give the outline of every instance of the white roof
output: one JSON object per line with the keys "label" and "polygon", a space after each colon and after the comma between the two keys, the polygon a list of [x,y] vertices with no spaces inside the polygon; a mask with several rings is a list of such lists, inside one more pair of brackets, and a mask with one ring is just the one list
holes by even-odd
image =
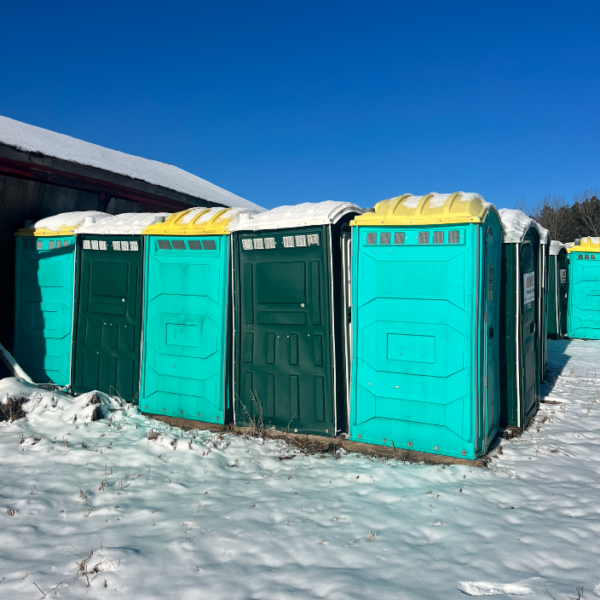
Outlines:
{"label": "white roof", "polygon": [[549,244],[549,231],[541,226],[534,220],[529,217],[522,211],[515,209],[500,209],[499,212],[504,230],[503,239],[504,243],[521,243],[530,228],[534,228],[538,230],[541,244]]}
{"label": "white roof", "polygon": [[159,221],[161,217],[167,218],[170,213],[161,212],[159,213],[126,213],[114,216],[109,216],[93,223],[85,224],[75,230],[75,234],[114,235],[141,235],[144,229],[148,226]]}
{"label": "white roof", "polygon": [[255,215],[249,218],[242,216],[238,222],[230,226],[230,231],[253,231],[279,229],[308,226],[334,224],[347,214],[359,214],[364,211],[357,206],[347,202],[325,201],[318,203],[304,203],[293,206],[281,206]]}
{"label": "white roof", "polygon": [[561,249],[566,249],[566,245],[560,242],[561,241],[552,240],[550,244],[550,255],[558,255]]}
{"label": "white roof", "polygon": [[99,211],[72,211],[44,218],[38,221],[29,228],[34,229],[45,229],[52,231],[60,232],[62,228],[70,229],[75,228],[83,224],[87,218],[93,222],[108,216],[107,214]]}
{"label": "white roof", "polygon": [[576,244],[573,242],[569,242],[564,244],[565,248],[570,248],[574,246]]}
{"label": "white roof", "polygon": [[14,120],[0,115],[0,143],[24,152],[33,152],[85,166],[93,167],[162,187],[200,199],[229,207],[252,208],[262,210],[261,207],[175,166],[110,149],[65,135]]}

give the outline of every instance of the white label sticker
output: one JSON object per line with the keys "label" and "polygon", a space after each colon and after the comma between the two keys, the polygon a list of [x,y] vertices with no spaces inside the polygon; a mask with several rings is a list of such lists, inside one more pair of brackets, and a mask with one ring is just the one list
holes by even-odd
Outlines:
{"label": "white label sticker", "polygon": [[560,269],[560,283],[562,284],[566,284],[567,280],[567,273],[566,269]]}
{"label": "white label sticker", "polygon": [[535,272],[525,273],[523,276],[524,302],[526,304],[533,302],[535,298]]}

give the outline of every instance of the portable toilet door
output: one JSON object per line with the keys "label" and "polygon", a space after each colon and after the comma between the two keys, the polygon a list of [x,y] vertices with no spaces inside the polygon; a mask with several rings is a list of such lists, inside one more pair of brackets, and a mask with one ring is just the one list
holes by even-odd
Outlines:
{"label": "portable toilet door", "polygon": [[352,220],[353,272],[352,322],[353,326],[353,364],[349,439],[354,441],[471,459],[486,453],[498,430],[500,405],[499,390],[499,349],[500,281],[502,230],[497,210],[476,194],[459,192],[451,194],[405,195],[378,203],[373,210]]}
{"label": "portable toilet door", "polygon": [[538,372],[540,383],[544,380],[547,366],[547,338],[548,316],[548,272],[550,241],[549,231],[536,222],[540,238],[540,250],[538,256],[539,265],[538,270],[539,283],[536,287],[538,291],[539,298],[538,309],[538,321],[539,325],[538,332],[539,361]]}
{"label": "portable toilet door", "polygon": [[501,426],[525,429],[539,408],[540,371],[539,306],[540,301],[539,286],[539,270],[540,236],[537,224],[520,210],[500,209],[500,214],[504,231],[502,278],[503,285],[501,331]]}
{"label": "portable toilet door", "polygon": [[102,219],[91,225],[85,225],[75,230],[78,255],[75,284],[75,313],[72,364],[72,387],[75,394],[97,390],[132,401],[137,397],[139,388],[139,371],[142,316],[143,240],[142,232],[148,225],[166,217],[169,213],[127,213]]}
{"label": "portable toilet door", "polygon": [[349,263],[350,257],[342,254],[349,251],[350,219],[362,211],[356,206],[348,203],[328,201],[280,207],[240,221],[232,227],[234,254],[234,400],[236,425],[246,426],[253,423],[297,433],[333,436],[347,428],[347,400],[345,366],[348,362],[347,309],[347,272],[341,266]]}
{"label": "portable toilet door", "polygon": [[17,361],[35,382],[67,386],[70,382],[71,335],[73,318],[73,299],[75,250],[73,229],[83,223],[85,218],[92,222],[107,215],[96,211],[77,211],[52,216],[30,224],[16,233],[15,298],[15,321],[14,354]]}
{"label": "portable toilet door", "polygon": [[567,334],[569,338],[593,339],[600,339],[600,238],[592,237],[587,237],[575,241],[574,245],[567,249],[569,261],[569,282],[567,328]]}
{"label": "portable toilet door", "polygon": [[566,336],[567,330],[568,279],[568,255],[565,245],[560,242],[553,240],[550,245],[548,299],[548,337],[552,339],[560,339]]}
{"label": "portable toilet door", "polygon": [[[233,208],[195,208],[170,215],[165,222],[151,225],[145,229],[144,325],[140,406],[143,412],[223,424],[232,419],[230,389],[231,343],[230,320],[230,247],[229,226],[238,220],[242,210]],[[243,210],[243,214],[254,214],[258,211]]]}

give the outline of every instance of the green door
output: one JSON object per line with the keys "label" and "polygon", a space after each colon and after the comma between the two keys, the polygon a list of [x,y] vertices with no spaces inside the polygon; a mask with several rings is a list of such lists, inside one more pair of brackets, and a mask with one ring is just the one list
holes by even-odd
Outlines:
{"label": "green door", "polygon": [[263,420],[265,426],[306,434],[335,435],[331,310],[331,275],[329,265],[329,230],[325,226],[300,229],[238,234],[236,246],[238,268],[236,297],[238,325],[236,337],[236,381],[235,385],[236,421],[238,425],[248,424],[250,418]]}
{"label": "green door", "polygon": [[90,236],[78,236],[79,261],[77,272],[73,367],[73,392],[80,393],[97,390],[117,395],[131,402],[137,394],[139,379],[139,360],[142,288],[142,236]]}
{"label": "green door", "polygon": [[521,346],[522,356],[521,365],[523,370],[521,380],[523,388],[521,394],[523,422],[522,428],[526,428],[530,419],[535,413],[537,409],[538,363],[537,358],[536,285],[536,258],[534,250],[529,242],[525,242],[521,247],[520,254],[520,267],[522,291],[521,296],[521,336],[522,342]]}
{"label": "green door", "polygon": [[558,333],[561,336],[566,336],[567,332],[568,295],[568,255],[566,251],[561,251],[556,257],[557,266],[558,292],[558,307],[559,313],[558,318],[560,329]]}
{"label": "green door", "polygon": [[483,379],[485,416],[482,426],[484,434],[484,448],[488,448],[497,433],[500,417],[499,347],[498,338],[499,308],[499,279],[502,238],[497,229],[495,236],[493,227],[487,226],[485,234],[485,250],[484,269],[483,304],[484,308],[483,315],[484,323],[483,332],[484,360],[485,370]]}

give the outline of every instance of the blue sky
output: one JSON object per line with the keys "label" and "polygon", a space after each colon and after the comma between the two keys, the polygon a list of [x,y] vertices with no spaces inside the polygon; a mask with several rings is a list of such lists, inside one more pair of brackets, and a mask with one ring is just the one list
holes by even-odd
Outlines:
{"label": "blue sky", "polygon": [[350,201],[366,207],[382,199],[404,193],[475,191],[500,207],[512,207],[521,196],[532,204],[548,193],[567,196],[600,185],[600,2],[422,2],[258,2],[80,3],[53,2],[5,3],[2,10],[0,114],[127,152],[172,163],[266,207],[329,199]]}

